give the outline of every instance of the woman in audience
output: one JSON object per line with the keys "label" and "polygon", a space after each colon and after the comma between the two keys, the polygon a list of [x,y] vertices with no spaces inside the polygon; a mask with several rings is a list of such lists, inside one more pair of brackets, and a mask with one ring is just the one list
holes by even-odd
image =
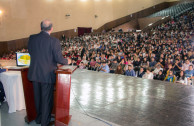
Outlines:
{"label": "woman in audience", "polygon": [[126,70],[128,70],[124,68],[126,68],[126,65],[124,63],[124,59],[122,59],[120,63],[120,64],[122,68],[122,70]]}
{"label": "woman in audience", "polygon": [[187,77],[186,79],[183,69],[182,71],[181,69],[180,74],[176,82],[176,83],[180,83],[186,85],[187,85]]}
{"label": "woman in audience", "polygon": [[176,79],[175,75],[174,75],[172,70],[169,70],[169,74],[167,74],[164,80],[165,81],[171,82],[175,82]]}
{"label": "woman in audience", "polygon": [[146,72],[143,76],[142,78],[147,79],[153,79],[153,73],[151,72],[151,68],[147,68],[146,71]]}
{"label": "woman in audience", "polygon": [[141,66],[145,69],[149,67],[149,60],[148,62],[146,57],[144,57],[142,62]]}
{"label": "woman in audience", "polygon": [[123,71],[121,65],[118,65],[116,71],[115,69],[115,74],[123,74]]}

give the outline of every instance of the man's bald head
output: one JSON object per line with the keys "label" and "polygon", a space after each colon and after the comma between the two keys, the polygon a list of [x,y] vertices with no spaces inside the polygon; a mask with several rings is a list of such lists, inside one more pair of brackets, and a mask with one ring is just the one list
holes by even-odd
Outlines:
{"label": "man's bald head", "polygon": [[44,19],[41,23],[41,30],[47,32],[51,31],[52,27],[52,22],[50,20],[46,19],[45,21]]}

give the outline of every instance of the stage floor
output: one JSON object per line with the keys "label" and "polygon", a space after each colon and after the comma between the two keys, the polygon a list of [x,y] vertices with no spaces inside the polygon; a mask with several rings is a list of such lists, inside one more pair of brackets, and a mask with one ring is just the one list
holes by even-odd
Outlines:
{"label": "stage floor", "polygon": [[[93,71],[83,70],[77,69],[73,74],[71,79],[72,83],[71,94],[71,109],[72,119],[69,126],[119,126],[117,125],[126,126],[194,126],[194,86],[187,86],[160,81],[143,79],[134,77],[130,77],[122,75],[109,74],[101,73]],[[6,103],[3,103],[1,110],[1,116],[2,126],[12,126],[13,123],[16,126],[28,126],[23,119],[26,114],[25,110],[10,114],[7,113],[8,107]],[[98,119],[94,119],[86,115],[87,114],[101,119],[106,122],[99,121]],[[38,126],[33,121],[29,126]]]}
{"label": "stage floor", "polygon": [[83,70],[77,69],[72,76],[71,104],[71,108],[79,111],[84,113],[84,111],[88,113],[96,116],[108,121],[124,126],[194,126],[194,87],[177,84],[170,83],[162,81],[142,79],[141,78],[131,77],[120,75],[101,73],[93,71]]}

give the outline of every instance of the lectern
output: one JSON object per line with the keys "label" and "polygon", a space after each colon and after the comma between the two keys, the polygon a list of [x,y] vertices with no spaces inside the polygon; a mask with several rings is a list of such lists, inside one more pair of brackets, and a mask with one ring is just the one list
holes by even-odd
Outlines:
{"label": "lectern", "polygon": [[[70,103],[70,97],[71,79],[71,74],[75,71],[77,67],[75,66],[68,66],[64,65],[59,67],[58,68],[56,71],[56,91],[54,91],[54,105],[52,113],[55,114],[55,126],[66,126],[68,125],[71,118],[71,115],[69,115]],[[23,83],[24,95],[26,106],[26,115],[25,120],[28,124],[29,123],[34,120],[35,120],[36,116],[36,113],[34,99],[34,94],[32,82],[29,81],[27,77],[28,70],[29,69],[25,67],[25,68],[16,69],[12,68],[8,70],[16,70],[21,71],[22,79]]]}
{"label": "lectern", "polygon": [[71,80],[71,74],[75,71],[77,67],[75,66],[61,66],[56,72],[56,96],[55,101],[56,105],[55,116],[55,126],[64,126],[68,125],[71,118],[71,115],[69,115],[70,103],[70,98]]}

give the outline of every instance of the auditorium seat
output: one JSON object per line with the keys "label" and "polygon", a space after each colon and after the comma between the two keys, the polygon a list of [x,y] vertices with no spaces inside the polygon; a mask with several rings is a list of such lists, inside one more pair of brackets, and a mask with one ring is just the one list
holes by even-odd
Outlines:
{"label": "auditorium seat", "polygon": [[176,5],[160,11],[153,14],[147,17],[160,17],[169,16],[176,17],[187,11],[192,10],[190,9],[194,8],[194,2],[190,2],[192,3],[181,3]]}

